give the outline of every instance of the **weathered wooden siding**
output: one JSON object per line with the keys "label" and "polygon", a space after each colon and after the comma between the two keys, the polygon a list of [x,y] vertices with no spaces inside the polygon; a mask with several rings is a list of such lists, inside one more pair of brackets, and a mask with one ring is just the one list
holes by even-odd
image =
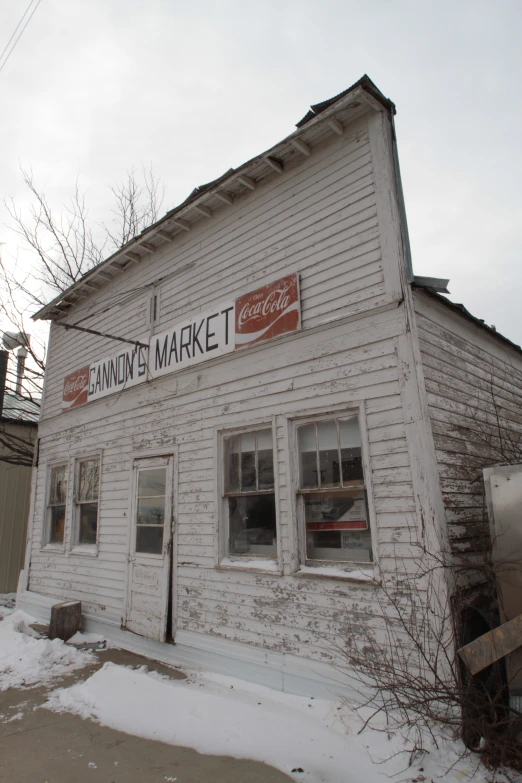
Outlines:
{"label": "weathered wooden siding", "polygon": [[[328,580],[215,569],[217,528],[215,441],[217,428],[276,419],[279,508],[282,542],[282,565],[290,572],[295,555],[291,508],[294,501],[288,444],[288,418],[315,410],[347,409],[365,401],[374,503],[378,527],[377,553],[382,570],[395,571],[397,556],[408,561],[417,530],[410,462],[402,412],[401,385],[397,356],[397,341],[405,328],[403,311],[399,308],[373,317],[300,334],[281,346],[259,346],[248,361],[244,355],[231,355],[195,371],[187,371],[161,379],[161,395],[151,396],[152,386],[132,389],[125,394],[96,403],[98,417],[92,415],[92,405],[74,412],[75,425],[64,429],[62,416],[43,424],[36,502],[30,589],[51,596],[81,599],[92,614],[102,614],[119,622],[123,614],[129,527],[129,497],[131,454],[158,449],[176,448],[180,459],[177,496],[179,628],[247,641],[300,654],[328,657],[330,646],[349,630],[357,641],[357,624],[364,621],[378,629],[382,621],[371,587]],[[41,551],[41,530],[45,501],[45,462],[103,449],[99,557]]]}
{"label": "weathered wooden siding", "polygon": [[[112,283],[77,306],[66,320],[87,326],[95,324],[98,331],[137,338],[149,336],[148,314],[150,287],[153,282],[166,278],[159,286],[160,316],[154,330],[158,333],[190,314],[235,297],[288,273],[299,272],[301,281],[302,315],[303,328],[309,328],[333,318],[357,314],[385,304],[392,298],[387,290],[386,277],[395,273],[390,269],[383,269],[378,212],[368,119],[363,117],[347,129],[343,137],[334,136],[314,149],[311,157],[294,163],[283,175],[276,174],[231,206],[225,206],[210,219],[177,237],[171,245],[166,243],[151,258],[117,276]],[[64,375],[83,366],[82,362],[95,361],[114,352],[116,343],[53,325],[43,411],[43,419],[59,413]],[[126,303],[125,293],[136,291],[135,297]]]}
{"label": "weathered wooden siding", "polygon": [[509,461],[522,442],[522,354],[516,348],[512,348],[427,294],[416,290],[415,303],[426,390],[449,532],[453,547],[460,552],[476,551],[484,525],[482,467]]}
{"label": "weathered wooden siding", "polygon": [[[336,642],[361,643],[368,628],[381,632],[384,621],[373,585],[296,574],[295,488],[289,433],[293,417],[364,407],[371,501],[377,526],[375,552],[382,575],[412,566],[424,493],[418,478],[425,471],[412,434],[419,420],[416,383],[406,361],[410,337],[398,287],[400,232],[394,212],[388,122],[376,114],[359,119],[340,137],[333,137],[314,147],[310,158],[295,163],[242,199],[191,230],[75,307],[68,320],[135,340],[149,336],[148,305],[151,285],[162,278],[157,333],[188,315],[251,290],[286,273],[300,273],[303,331],[221,357],[61,414],[62,379],[68,373],[114,352],[114,341],[68,331],[53,323],[41,429],[40,466],[37,477],[29,589],[52,597],[81,599],[87,612],[119,624],[124,614],[131,500],[130,493],[132,457],[170,451],[177,454],[176,516],[177,520],[177,628],[250,643],[317,659],[331,658]],[[216,446],[218,429],[274,422],[276,429],[277,498],[281,574],[219,568],[217,556],[219,513]],[[69,460],[94,451],[103,452],[98,556],[42,549],[47,465],[56,460]],[[121,302],[126,291],[136,292],[133,301]]]}

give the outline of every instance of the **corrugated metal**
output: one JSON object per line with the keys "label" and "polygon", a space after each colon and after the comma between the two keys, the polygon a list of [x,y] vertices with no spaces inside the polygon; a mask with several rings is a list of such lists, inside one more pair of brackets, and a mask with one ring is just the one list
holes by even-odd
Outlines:
{"label": "corrugated metal", "polygon": [[24,421],[37,422],[39,418],[40,408],[39,404],[26,397],[24,397],[6,388],[2,413],[3,418]]}
{"label": "corrugated metal", "polygon": [[0,461],[0,593],[16,592],[19,573],[23,566],[30,493],[31,467],[13,466]]}

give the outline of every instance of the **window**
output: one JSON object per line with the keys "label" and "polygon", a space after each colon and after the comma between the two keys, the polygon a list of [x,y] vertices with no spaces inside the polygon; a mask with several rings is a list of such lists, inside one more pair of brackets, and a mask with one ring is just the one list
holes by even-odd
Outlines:
{"label": "window", "polygon": [[98,527],[100,463],[99,457],[79,460],[77,467],[77,497],[76,495],[78,545],[95,545],[97,541],[97,533]]}
{"label": "window", "polygon": [[50,483],[47,510],[47,543],[63,545],[64,541],[66,512],[67,477],[67,463],[51,467],[50,476]]}
{"label": "window", "polygon": [[310,422],[297,427],[299,462],[299,492],[304,529],[306,561],[372,562],[373,558],[361,454],[361,439],[357,416],[328,419]]}
{"label": "window", "polygon": [[156,554],[162,554],[163,550],[165,511],[166,479],[167,472],[167,467],[153,467],[138,469],[136,515],[136,545],[135,549],[137,553]]}
{"label": "window", "polygon": [[276,539],[276,522],[272,430],[270,428],[224,437],[224,490],[226,514],[228,520],[227,555],[275,556],[277,552]]}

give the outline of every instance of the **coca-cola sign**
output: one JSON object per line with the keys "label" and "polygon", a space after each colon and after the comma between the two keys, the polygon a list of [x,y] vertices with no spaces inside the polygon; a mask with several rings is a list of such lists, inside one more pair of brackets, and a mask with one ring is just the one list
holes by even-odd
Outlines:
{"label": "coca-cola sign", "polygon": [[84,404],[88,401],[88,395],[89,375],[90,365],[89,365],[66,376],[64,380],[62,409],[65,410]]}
{"label": "coca-cola sign", "polygon": [[244,347],[294,331],[300,328],[300,313],[299,280],[297,274],[291,274],[259,289],[237,299],[235,303],[235,349]]}

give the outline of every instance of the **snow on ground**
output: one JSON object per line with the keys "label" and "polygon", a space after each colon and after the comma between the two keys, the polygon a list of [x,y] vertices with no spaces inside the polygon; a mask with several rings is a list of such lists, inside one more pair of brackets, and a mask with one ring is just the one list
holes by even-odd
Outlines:
{"label": "snow on ground", "polygon": [[[439,783],[460,783],[473,779],[475,783],[485,783],[491,776],[470,757],[459,760],[463,750],[461,743],[440,740],[438,747],[430,740],[425,742],[428,752],[410,767],[403,740],[384,731],[366,730],[358,735],[364,718],[339,703],[290,695],[228,677],[187,670],[188,680],[173,680],[143,668],[133,669],[106,663],[102,669],[71,687],[53,690],[44,706],[51,710],[76,714],[130,734],[194,749],[204,754],[227,755],[266,762],[304,783],[379,783],[391,780],[397,783]],[[57,640],[51,641],[30,635],[33,618],[20,611],[12,611],[0,621],[0,691],[9,687],[22,688],[48,682],[97,660],[92,653],[78,650]],[[23,712],[8,717],[10,721],[22,720]]]}
{"label": "snow on ground", "polygon": [[16,593],[9,593],[5,594],[0,594],[0,619],[5,616],[6,616],[14,611],[16,600]]}
{"label": "snow on ground", "polygon": [[21,611],[15,611],[4,617],[0,624],[0,691],[12,687],[16,688],[34,686],[50,682],[53,678],[63,676],[96,660],[93,655],[66,645],[60,640],[41,639],[28,627],[35,619]]}
{"label": "snow on ground", "polygon": [[[404,748],[400,738],[389,738],[387,733],[368,730],[357,736],[362,720],[346,707],[332,702],[294,696],[219,675],[190,673],[187,681],[172,680],[143,668],[136,670],[108,663],[88,679],[69,688],[56,690],[51,694],[45,707],[58,712],[68,711],[127,733],[195,749],[201,753],[223,755],[263,761],[306,783],[378,783],[391,780],[402,781],[443,781],[453,783],[470,780],[477,765],[470,761],[457,762],[461,747],[456,743],[449,743],[438,749],[431,745],[429,754],[407,770],[407,756],[401,754],[380,767],[378,763]],[[488,777],[479,770],[474,778],[475,783],[485,783]],[[456,762],[454,769],[447,771]]]}

